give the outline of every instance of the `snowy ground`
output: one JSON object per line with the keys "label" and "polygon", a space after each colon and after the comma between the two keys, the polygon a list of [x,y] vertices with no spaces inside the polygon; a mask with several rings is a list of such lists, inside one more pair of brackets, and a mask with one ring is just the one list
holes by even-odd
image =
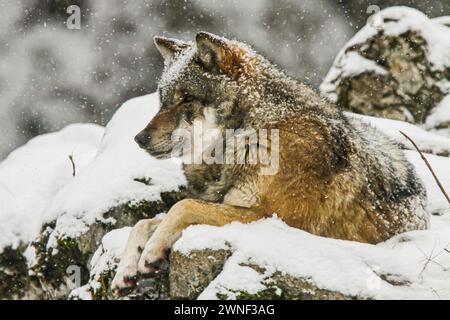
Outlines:
{"label": "snowy ground", "polygon": [[100,245],[91,260],[90,265],[90,276],[89,281],[87,284],[73,290],[69,295],[69,299],[80,300],[93,300],[92,293],[101,290],[101,276],[111,271],[115,271],[120,261],[120,257],[125,248],[128,237],[132,228],[130,227],[125,227],[123,228],[114,230],[108,233],[104,236]]}
{"label": "snowy ground", "polygon": [[[131,201],[157,200],[161,192],[175,189],[186,183],[179,162],[172,160],[161,161],[151,158],[133,142],[134,135],[147,124],[158,108],[158,97],[154,94],[132,99],[122,106],[105,129],[94,125],[73,125],[59,132],[36,138],[10,155],[0,166],[0,252],[6,246],[17,246],[21,243],[26,243],[38,236],[40,226],[45,222],[57,219],[55,235],[77,236],[89,225],[102,219],[102,214],[112,207]],[[310,277],[318,286],[352,295],[377,298],[450,298],[450,284],[449,280],[450,256],[443,248],[450,248],[450,212],[449,207],[423,162],[415,151],[406,151],[408,159],[413,163],[426,185],[429,196],[428,211],[440,215],[432,217],[432,230],[404,234],[376,246],[352,242],[321,238],[287,226],[275,217],[247,225],[235,223],[221,228],[202,226],[190,227],[176,244],[174,249],[187,253],[193,249],[231,247],[234,253],[223,270],[199,298],[214,298],[217,292],[226,292],[231,296],[230,289],[254,292],[262,288],[261,280],[271,272],[278,271],[301,277]],[[443,137],[407,123],[348,114],[348,116],[362,118],[390,136],[396,141],[410,147],[397,131],[401,130],[408,134],[425,150],[439,153],[450,150],[450,138]],[[99,274],[105,270],[115,268],[129,232],[129,227],[107,234],[91,262],[91,287],[95,287]],[[450,158],[427,155],[446,188],[450,191]],[[267,275],[259,275],[253,269],[239,265],[251,261],[267,268]],[[72,177],[72,167],[68,157],[72,153],[76,164],[76,176]],[[387,278],[407,285],[394,286],[379,277]],[[150,179],[150,184],[135,181],[136,177]],[[83,288],[77,293],[83,297]]]}

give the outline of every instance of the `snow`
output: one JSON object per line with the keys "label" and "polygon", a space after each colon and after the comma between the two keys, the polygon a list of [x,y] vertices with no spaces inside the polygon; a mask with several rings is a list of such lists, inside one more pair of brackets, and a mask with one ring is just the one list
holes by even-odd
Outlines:
{"label": "snow", "polygon": [[93,297],[88,284],[84,285],[71,291],[68,297],[69,300],[84,300],[88,301],[93,300]]}
{"label": "snow", "polygon": [[433,19],[433,21],[443,24],[443,25],[450,26],[450,16],[441,16],[443,17],[438,17]]}
{"label": "snow", "polygon": [[385,9],[379,12],[373,19],[374,23],[367,25],[357,33],[349,43],[347,43],[346,48],[366,42],[370,38],[377,34],[378,30],[382,29],[385,35],[390,36],[398,36],[409,31],[414,31],[423,36],[427,43],[428,47],[428,58],[434,65],[437,70],[443,70],[450,65],[450,37],[448,37],[448,27],[444,26],[438,21],[429,18],[421,12],[412,8],[399,6]]}
{"label": "snow", "polygon": [[450,122],[450,95],[447,95],[432,111],[430,115],[427,117],[425,125],[428,129],[439,127],[439,125],[444,124],[442,123]]}
{"label": "snow", "polygon": [[386,75],[387,71],[375,62],[365,58],[355,52],[349,52],[345,54],[339,55],[335,61],[333,66],[327,75],[321,87],[322,92],[330,93],[329,98],[333,101],[337,101],[337,96],[332,93],[340,83],[340,79],[348,77],[353,77],[365,73],[373,73],[381,75]]}
{"label": "snow", "polygon": [[[159,96],[155,93],[129,100],[119,109],[106,127],[105,134],[99,147],[97,154],[81,174],[76,177],[54,196],[46,212],[49,217],[58,217],[56,226],[51,236],[48,246],[53,246],[53,241],[60,237],[77,237],[87,230],[90,225],[103,220],[103,214],[113,207],[128,204],[137,204],[143,201],[159,201],[161,192],[177,190],[179,186],[185,185],[186,181],[181,166],[181,162],[174,159],[162,160],[157,160],[138,147],[134,140],[135,135],[145,127],[158,110],[159,104]],[[150,181],[150,185],[134,180],[143,178]]]}
{"label": "snow", "polygon": [[100,289],[100,277],[102,274],[116,269],[120,260],[120,257],[125,248],[128,238],[132,228],[130,227],[125,227],[123,228],[114,230],[106,234],[103,238],[100,246],[95,253],[91,261],[91,270],[90,268],[91,277],[89,283],[90,287],[94,290]]}
{"label": "snow", "polygon": [[425,130],[418,126],[408,123],[400,121],[374,117],[346,112],[345,115],[351,119],[358,119],[373,126],[399,144],[408,149],[413,149],[413,147],[399,131],[403,132],[413,139],[422,151],[430,152],[434,154],[450,154],[450,138],[445,137]]}
{"label": "snow", "polygon": [[91,280],[95,280],[98,281],[101,274],[106,271],[114,269],[117,265],[119,261],[120,256],[124,250],[132,227],[125,227],[123,228],[114,230],[106,234],[102,239],[100,247],[97,250],[92,258],[90,265],[91,265]]}
{"label": "snow", "polygon": [[[421,177],[425,184],[427,191],[428,205],[426,210],[430,213],[440,213],[442,214],[450,209],[450,206],[441,192],[432,175],[424,162],[416,151],[405,151],[408,160],[414,164],[417,173]],[[450,158],[437,156],[428,154],[424,154],[430,163],[439,179],[443,185],[448,194],[450,194]]]}
{"label": "snow", "polygon": [[102,285],[101,280],[101,276],[103,275],[110,279],[110,273],[115,272],[120,261],[120,257],[125,248],[128,238],[132,228],[130,227],[124,227],[124,228],[113,230],[108,233],[103,237],[100,245],[92,257],[90,264],[90,275],[89,282],[83,286],[72,290],[69,296],[69,299],[92,300],[92,294],[100,290]]}
{"label": "snow", "polygon": [[336,101],[337,97],[335,91],[339,83],[338,79],[340,75],[356,75],[368,72],[375,72],[379,74],[385,74],[384,69],[374,62],[370,63],[363,57],[358,58],[359,54],[350,50],[353,46],[364,43],[381,32],[388,36],[398,36],[409,31],[413,31],[419,34],[426,40],[428,48],[427,56],[434,69],[441,71],[450,66],[450,45],[449,28],[436,19],[430,19],[423,13],[415,9],[400,6],[385,9],[374,15],[370,23],[365,26],[341,49],[324,81],[320,87],[322,93],[328,97],[331,101]]}
{"label": "snow", "polygon": [[94,157],[104,131],[103,127],[92,124],[73,124],[58,132],[42,135],[31,140],[25,145],[12,152],[0,165],[0,253],[7,246],[17,247],[21,244],[29,242],[38,235],[42,224],[52,217],[44,212],[51,198],[68,183],[75,179],[72,175],[72,165],[68,156],[73,155],[77,174],[82,174],[86,166]]}

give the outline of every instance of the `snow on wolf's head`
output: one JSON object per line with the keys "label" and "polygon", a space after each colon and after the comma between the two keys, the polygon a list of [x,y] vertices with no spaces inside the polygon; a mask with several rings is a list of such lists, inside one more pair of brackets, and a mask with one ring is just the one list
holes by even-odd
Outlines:
{"label": "snow on wolf's head", "polygon": [[[155,44],[163,57],[165,68],[158,86],[160,98],[160,110],[147,126],[136,137],[136,142],[144,149],[152,155],[159,158],[165,158],[171,156],[172,150],[177,145],[173,138],[173,132],[178,129],[192,131],[195,122],[201,123],[204,129],[217,128],[222,134],[224,129],[235,129],[240,128],[245,111],[236,101],[240,85],[255,74],[259,64],[265,60],[244,44],[236,41],[230,40],[205,32],[201,32],[196,35],[195,43],[160,37],[154,37]],[[214,136],[205,139],[213,140]]]}

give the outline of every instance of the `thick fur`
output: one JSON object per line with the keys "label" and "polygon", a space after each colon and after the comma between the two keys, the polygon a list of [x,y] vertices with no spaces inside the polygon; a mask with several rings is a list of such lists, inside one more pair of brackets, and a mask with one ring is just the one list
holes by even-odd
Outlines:
{"label": "thick fur", "polygon": [[[175,206],[161,223],[146,245],[137,270],[143,274],[155,271],[155,262],[163,258],[163,251],[169,248],[180,234],[181,230],[191,224],[202,223],[221,225],[236,220],[246,222],[269,216],[275,213],[289,225],[321,236],[372,243],[378,243],[402,232],[428,228],[429,220],[425,211],[426,193],[422,183],[400,149],[381,133],[367,125],[347,118],[338,107],[321,98],[315,90],[290,78],[261,56],[242,43],[225,39],[206,33],[198,33],[195,44],[157,37],[155,41],[165,59],[165,70],[159,85],[161,110],[137,138],[138,143],[151,154],[162,159],[169,156],[174,146],[170,135],[177,128],[189,128],[194,120],[207,121],[209,125],[221,129],[279,129],[279,171],[274,175],[259,175],[260,165],[184,165],[192,200],[186,200]],[[128,250],[135,250],[131,244]]]}

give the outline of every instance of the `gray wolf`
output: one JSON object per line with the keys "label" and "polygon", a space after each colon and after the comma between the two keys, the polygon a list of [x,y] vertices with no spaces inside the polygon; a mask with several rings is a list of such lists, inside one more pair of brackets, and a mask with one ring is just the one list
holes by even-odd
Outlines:
{"label": "gray wolf", "polygon": [[[159,37],[155,37],[155,42],[165,61],[165,70],[159,83],[160,111],[136,137],[136,142],[151,155],[160,158],[170,157],[175,144],[172,133],[179,128],[190,130],[195,120],[210,128],[215,128],[222,132],[227,129],[261,128],[279,131],[279,169],[274,175],[259,175],[261,164],[188,164],[184,166],[190,197],[175,204],[163,219],[150,219],[139,222],[133,229],[113,283],[113,289],[121,293],[133,287],[139,277],[151,276],[156,273],[166,258],[166,253],[185,228],[194,224],[221,226],[234,221],[246,223],[276,214],[289,225],[320,236],[370,243],[377,243],[403,232],[427,228],[430,221],[425,210],[426,190],[400,149],[385,136],[366,124],[347,118],[338,107],[320,97],[315,90],[289,77],[262,56],[243,43],[200,31],[193,43]],[[270,140],[265,147],[271,149]]]}

